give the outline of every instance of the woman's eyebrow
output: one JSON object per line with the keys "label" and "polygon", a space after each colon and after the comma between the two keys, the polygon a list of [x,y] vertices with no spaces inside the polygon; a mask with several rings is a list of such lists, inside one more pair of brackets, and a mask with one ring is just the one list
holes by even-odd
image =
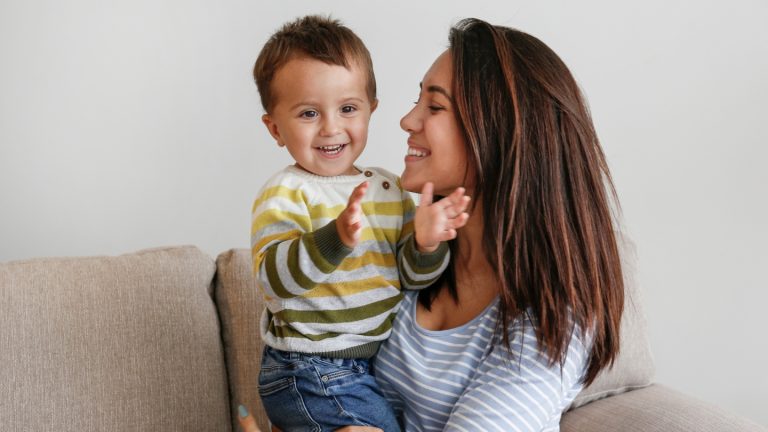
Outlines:
{"label": "woman's eyebrow", "polygon": [[[427,87],[427,92],[433,93],[435,92],[443,94],[444,96],[448,98],[451,103],[454,103],[453,99],[447,90],[442,87],[435,85],[431,85]],[[422,88],[422,82],[418,85]]]}

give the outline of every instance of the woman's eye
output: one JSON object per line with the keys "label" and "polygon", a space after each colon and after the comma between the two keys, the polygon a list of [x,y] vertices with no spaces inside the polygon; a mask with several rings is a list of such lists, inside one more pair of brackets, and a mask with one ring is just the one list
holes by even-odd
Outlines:
{"label": "woman's eye", "polygon": [[341,109],[342,113],[351,113],[355,111],[356,111],[356,107],[347,105],[349,106],[343,106]]}
{"label": "woman's eye", "polygon": [[445,109],[445,108],[441,106],[431,105],[428,107],[430,111],[435,112],[437,112]]}
{"label": "woman's eye", "polygon": [[305,111],[300,114],[300,117],[309,118],[314,118],[318,116],[319,114],[318,115],[317,111],[312,110],[307,110],[309,111]]}

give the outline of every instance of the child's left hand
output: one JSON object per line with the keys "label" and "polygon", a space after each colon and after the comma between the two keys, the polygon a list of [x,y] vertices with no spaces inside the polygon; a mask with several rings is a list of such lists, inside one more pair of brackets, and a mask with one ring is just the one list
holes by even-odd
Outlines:
{"label": "child's left hand", "polygon": [[421,252],[429,253],[436,250],[440,242],[456,238],[456,229],[463,227],[467,222],[469,216],[466,210],[471,198],[465,194],[465,189],[460,187],[448,196],[435,203],[432,202],[434,185],[428,181],[422,189],[420,202],[414,217],[414,233],[417,249]]}

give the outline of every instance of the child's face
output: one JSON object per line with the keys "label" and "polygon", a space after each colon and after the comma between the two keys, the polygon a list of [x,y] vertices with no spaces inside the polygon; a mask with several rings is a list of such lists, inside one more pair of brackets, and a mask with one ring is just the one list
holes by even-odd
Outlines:
{"label": "child's face", "polygon": [[270,132],[280,146],[285,146],[298,165],[305,170],[320,176],[332,176],[358,174],[353,164],[365,147],[370,117],[376,106],[376,101],[369,101],[366,90],[366,73],[352,61],[350,69],[335,65],[330,65],[311,58],[295,58],[276,71],[271,87],[275,100],[271,113],[264,115],[262,119]]}

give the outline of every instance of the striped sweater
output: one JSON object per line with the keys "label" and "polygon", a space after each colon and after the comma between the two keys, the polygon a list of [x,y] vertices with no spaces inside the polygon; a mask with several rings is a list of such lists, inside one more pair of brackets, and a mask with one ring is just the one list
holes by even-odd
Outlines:
{"label": "striped sweater", "polygon": [[[359,175],[329,177],[317,176],[294,166],[289,166],[272,177],[266,184],[253,204],[251,234],[251,244],[254,274],[264,296],[266,308],[261,319],[261,337],[266,344],[279,350],[300,352],[340,358],[368,358],[374,355],[381,341],[390,335],[393,319],[402,299],[401,288],[418,289],[429,285],[442,273],[449,260],[447,245],[443,244],[434,253],[424,254],[417,252],[412,234],[415,206],[408,192],[402,189],[398,177],[380,168],[365,168]],[[361,204],[364,215],[361,239],[353,250],[343,244],[336,230],[335,219],[343,211],[354,188],[367,179],[370,184]]]}

